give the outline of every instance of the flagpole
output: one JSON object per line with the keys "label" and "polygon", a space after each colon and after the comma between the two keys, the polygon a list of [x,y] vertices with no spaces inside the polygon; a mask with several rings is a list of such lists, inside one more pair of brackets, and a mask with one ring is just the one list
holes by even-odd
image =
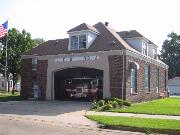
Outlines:
{"label": "flagpole", "polygon": [[8,29],[7,31],[6,39],[5,50],[5,90],[7,91],[8,90],[7,87],[8,87],[7,82],[7,51],[8,37]]}

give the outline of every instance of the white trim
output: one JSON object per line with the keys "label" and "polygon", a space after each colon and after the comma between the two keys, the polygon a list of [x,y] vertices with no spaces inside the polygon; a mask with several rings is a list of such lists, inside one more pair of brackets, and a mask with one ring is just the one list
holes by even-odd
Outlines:
{"label": "white trim", "polygon": [[[118,55],[122,55],[123,54],[123,50],[112,50],[108,51],[102,51],[92,52],[76,53],[65,54],[49,55],[44,55],[40,56],[34,55],[22,55],[21,59],[26,59],[36,57],[36,58],[40,58],[47,59],[47,57],[51,57],[66,56],[77,56],[88,55],[92,55],[105,54],[118,53]],[[167,65],[161,61],[157,59],[157,60],[152,58],[149,56],[144,55],[140,53],[135,52],[128,50],[126,50],[126,55],[131,56],[135,58],[137,58],[141,60],[147,61],[148,62],[159,66],[164,68],[168,69],[168,65]]]}
{"label": "white trim", "polygon": [[167,65],[161,61],[159,60],[154,59],[149,56],[143,55],[139,53],[134,52],[129,50],[126,50],[126,55],[131,56],[135,58],[137,58],[141,60],[147,61],[148,62],[162,67],[168,69],[168,65]]}
{"label": "white trim", "polygon": [[[148,41],[152,42],[150,40],[144,37],[134,37],[130,38],[122,38],[126,40],[127,39],[139,39],[147,41],[145,42],[150,42]],[[152,45],[156,47],[157,49],[158,47],[159,46],[153,43],[148,43],[148,45]]]}
{"label": "white trim", "polygon": [[78,33],[76,34],[84,32],[89,32],[99,35],[101,33],[97,32],[96,32],[92,30],[81,30],[79,31],[67,32],[67,34],[71,34]]}

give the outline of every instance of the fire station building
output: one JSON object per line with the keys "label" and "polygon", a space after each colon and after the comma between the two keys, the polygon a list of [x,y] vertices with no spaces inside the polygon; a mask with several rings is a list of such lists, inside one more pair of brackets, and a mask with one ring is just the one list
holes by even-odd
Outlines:
{"label": "fire station building", "polygon": [[159,98],[162,96],[167,96],[166,86],[168,66],[157,58],[157,46],[155,44],[135,30],[118,32],[108,26],[107,22],[104,24],[100,22],[93,26],[83,23],[67,31],[69,38],[62,39],[50,40],[36,47],[26,54],[22,56],[21,77],[21,95],[25,98],[33,97],[36,90],[38,90],[38,97],[45,100],[61,100],[75,98],[95,98],[93,97],[103,98],[118,97],[133,102],[139,102]]}

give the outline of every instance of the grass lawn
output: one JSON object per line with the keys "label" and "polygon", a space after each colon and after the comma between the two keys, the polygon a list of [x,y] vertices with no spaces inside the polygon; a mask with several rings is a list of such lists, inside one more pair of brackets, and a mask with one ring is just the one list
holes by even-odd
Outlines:
{"label": "grass lawn", "polygon": [[10,91],[9,93],[5,91],[0,91],[0,102],[4,102],[11,101],[24,100],[22,99],[24,98],[20,97],[20,93],[19,92],[15,92],[13,96]]}
{"label": "grass lawn", "polygon": [[144,103],[141,103],[135,104],[130,107],[129,107],[122,109],[113,109],[109,111],[116,112],[122,112],[135,113],[152,114],[156,114],[173,115],[180,115],[180,98],[168,98],[164,99],[161,99],[148,102]]}
{"label": "grass lawn", "polygon": [[108,127],[109,126],[114,127],[112,126],[118,127],[116,126],[123,127],[132,127],[140,129],[146,129],[146,132],[149,128],[149,130],[160,131],[160,132],[165,131],[180,131],[180,120],[174,120],[158,119],[142,118],[130,117],[126,117],[110,116],[106,116],[90,115],[86,116],[86,117],[92,120],[94,120],[101,124],[102,124]]}

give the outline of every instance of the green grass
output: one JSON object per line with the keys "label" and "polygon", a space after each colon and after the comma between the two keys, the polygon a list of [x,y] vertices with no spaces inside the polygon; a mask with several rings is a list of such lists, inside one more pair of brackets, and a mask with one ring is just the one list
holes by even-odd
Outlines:
{"label": "green grass", "polygon": [[0,102],[14,101],[23,100],[23,99],[24,98],[20,97],[20,93],[19,92],[15,92],[13,96],[10,91],[9,93],[5,91],[0,91]]}
{"label": "green grass", "polygon": [[135,113],[151,114],[155,114],[172,115],[180,115],[180,98],[168,98],[164,99],[161,99],[148,102],[144,103],[141,103],[135,104],[130,107],[129,107],[122,109],[115,109],[109,110],[113,112],[118,112]]}
{"label": "green grass", "polygon": [[101,124],[102,124],[108,127],[108,126],[115,127],[119,126],[120,127],[130,127],[135,128],[144,129],[148,130],[149,129],[157,131],[180,131],[180,120],[173,120],[159,119],[145,118],[127,117],[110,116],[106,116],[90,115],[86,116],[86,117],[92,120],[94,120]]}

